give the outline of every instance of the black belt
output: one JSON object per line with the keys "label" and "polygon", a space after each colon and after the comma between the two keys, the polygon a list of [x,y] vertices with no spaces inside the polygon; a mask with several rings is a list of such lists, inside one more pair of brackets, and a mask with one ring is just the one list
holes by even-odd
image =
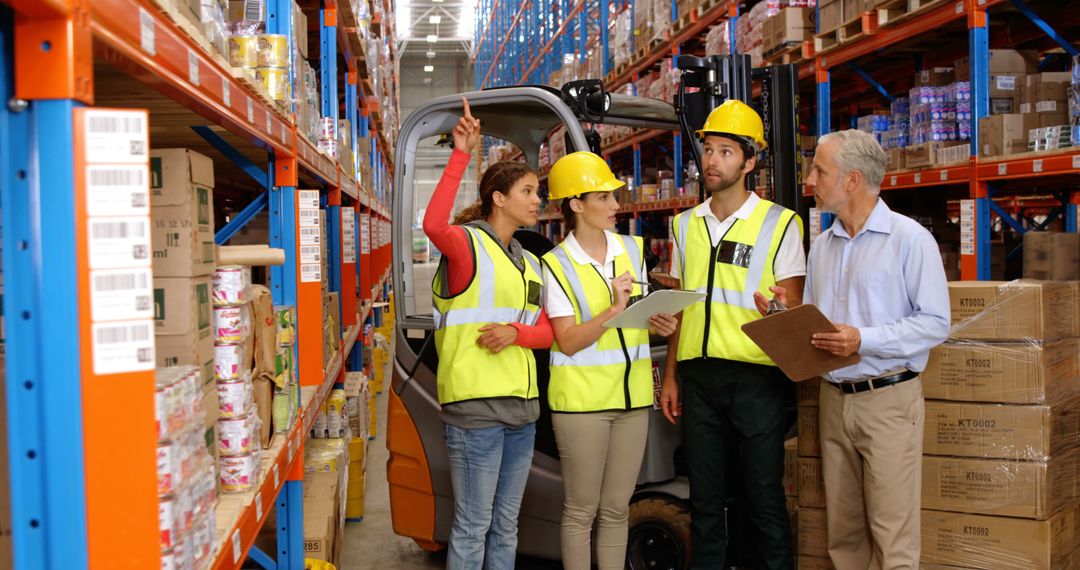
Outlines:
{"label": "black belt", "polygon": [[905,371],[890,375],[859,382],[831,382],[829,383],[846,394],[851,394],[874,390],[901,383],[916,378],[920,374],[906,369]]}

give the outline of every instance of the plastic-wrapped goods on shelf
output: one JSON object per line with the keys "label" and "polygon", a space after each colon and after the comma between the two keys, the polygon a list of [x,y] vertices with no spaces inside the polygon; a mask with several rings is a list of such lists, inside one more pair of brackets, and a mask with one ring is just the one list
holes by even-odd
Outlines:
{"label": "plastic-wrapped goods on shelf", "polygon": [[1055,405],[1020,405],[932,400],[925,401],[925,418],[923,450],[926,455],[933,455],[986,459],[1006,459],[1024,461],[1046,461],[1052,457],[1073,452],[1080,446],[1080,400],[1074,399]]}
{"label": "plastic-wrapped goods on shelf", "polygon": [[1010,281],[950,282],[949,287],[952,323],[951,338],[964,340],[1038,342],[1069,338],[1080,336],[1076,320],[1076,292],[1070,283],[1023,280]]}
{"label": "plastic-wrapped goods on shelf", "polygon": [[251,285],[251,268],[247,266],[232,265],[218,267],[211,276],[211,295],[214,306],[242,305],[248,302]]}
{"label": "plastic-wrapped goods on shelf", "polygon": [[620,13],[613,21],[611,27],[609,49],[613,58],[613,64],[616,69],[630,61],[633,55],[631,42],[633,33],[632,16],[632,12],[627,10]]}
{"label": "plastic-wrapped goods on shelf", "polygon": [[705,47],[707,55],[723,55],[731,53],[730,44],[729,21],[725,19],[718,24],[710,28],[706,36]]}
{"label": "plastic-wrapped goods on shelf", "polygon": [[1080,551],[1076,548],[1080,527],[1080,511],[1074,506],[1057,513],[1045,521],[964,513],[954,513],[923,509],[921,520],[921,559],[924,564],[939,564],[967,568],[992,568],[996,570],[1064,570],[1078,568]]}
{"label": "plastic-wrapped goods on shelf", "polygon": [[1051,457],[1044,461],[1021,461],[1010,459],[981,459],[953,457],[924,456],[922,463],[922,506],[927,509],[1045,520],[1054,514],[1077,504],[1077,478],[1080,474],[1076,451],[1072,451]]}

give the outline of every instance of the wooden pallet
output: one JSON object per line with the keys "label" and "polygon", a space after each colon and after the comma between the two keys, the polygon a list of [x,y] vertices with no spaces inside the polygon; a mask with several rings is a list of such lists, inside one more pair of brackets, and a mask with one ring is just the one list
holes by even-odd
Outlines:
{"label": "wooden pallet", "polygon": [[644,59],[649,55],[660,45],[666,41],[665,38],[660,37],[656,37],[649,41],[646,45],[638,49],[635,53],[634,57],[630,63],[632,65]]}
{"label": "wooden pallet", "polygon": [[673,24],[672,35],[676,35],[698,21],[699,15],[698,9],[700,8],[695,7],[688,9],[686,14],[681,17]]}
{"label": "wooden pallet", "polygon": [[769,63],[774,64],[781,64],[783,65],[797,63],[803,59],[802,48],[803,42],[787,42],[763,54],[764,59]]}
{"label": "wooden pallet", "polygon": [[954,0],[895,0],[877,8],[878,26],[892,26],[914,18],[927,11],[935,9],[943,5],[951,3]]}
{"label": "wooden pallet", "polygon": [[830,49],[838,44],[837,35],[837,28],[816,34],[813,41],[814,48],[814,52],[819,54]]}
{"label": "wooden pallet", "polygon": [[726,4],[728,0],[702,0],[699,5],[698,9],[700,14],[704,14],[706,13],[715,7],[722,4]]}

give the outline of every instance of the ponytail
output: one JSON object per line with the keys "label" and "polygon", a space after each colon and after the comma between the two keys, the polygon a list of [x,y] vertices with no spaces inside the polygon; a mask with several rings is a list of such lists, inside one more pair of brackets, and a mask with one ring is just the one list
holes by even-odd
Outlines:
{"label": "ponytail", "polygon": [[479,183],[478,189],[479,199],[456,216],[453,223],[459,225],[483,219],[487,219],[492,213],[494,206],[493,193],[498,192],[506,195],[517,181],[529,174],[536,174],[527,164],[522,162],[505,160],[494,163],[484,172]]}
{"label": "ponytail", "polygon": [[461,225],[478,220],[487,218],[490,213],[490,205],[485,213],[484,202],[479,199],[456,215],[453,221],[453,225]]}

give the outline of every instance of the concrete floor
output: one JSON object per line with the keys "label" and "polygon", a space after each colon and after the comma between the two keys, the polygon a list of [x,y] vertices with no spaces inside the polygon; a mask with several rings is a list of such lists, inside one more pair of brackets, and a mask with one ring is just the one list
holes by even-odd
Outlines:
{"label": "concrete floor", "polygon": [[[342,570],[405,570],[446,568],[446,553],[429,553],[421,549],[410,539],[396,535],[392,528],[386,471],[388,455],[385,442],[386,426],[387,393],[376,395],[377,413],[377,438],[369,442],[368,451],[365,497],[365,516],[361,523],[347,523],[342,558]],[[562,567],[558,562],[521,557],[517,563],[518,570],[554,570]]]}

